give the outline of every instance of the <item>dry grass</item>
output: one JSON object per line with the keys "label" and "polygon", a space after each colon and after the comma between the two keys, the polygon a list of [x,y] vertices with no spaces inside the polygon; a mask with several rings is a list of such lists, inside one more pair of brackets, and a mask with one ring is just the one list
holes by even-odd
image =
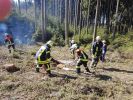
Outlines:
{"label": "dry grass", "polygon": [[[78,75],[73,71],[64,71],[60,69],[54,67],[52,71],[54,75],[55,73],[54,77],[50,78],[43,78],[45,74],[41,73],[36,73],[34,68],[32,65],[34,61],[33,55],[34,51],[38,50],[39,47],[35,46],[22,46],[16,53],[15,51],[15,55],[17,55],[17,58],[12,55],[14,54],[8,54],[8,50],[4,47],[0,47],[0,64],[1,62],[0,69],[0,100],[54,100],[132,100],[133,98],[133,79],[132,75],[133,73],[133,69],[132,67],[133,63],[132,59],[127,59],[126,57],[120,58],[123,56],[116,52],[112,53],[110,52],[107,54],[108,58],[107,62],[103,63],[100,62],[96,70],[96,74],[84,74]],[[68,48],[56,47],[55,46],[52,53],[53,57],[58,59],[59,60],[71,60],[72,57],[68,50]],[[12,74],[5,71],[2,67],[4,63],[12,63],[14,64],[21,69],[20,71],[13,73]],[[76,67],[72,66],[70,66],[74,69]],[[82,71],[84,70],[82,67]]]}

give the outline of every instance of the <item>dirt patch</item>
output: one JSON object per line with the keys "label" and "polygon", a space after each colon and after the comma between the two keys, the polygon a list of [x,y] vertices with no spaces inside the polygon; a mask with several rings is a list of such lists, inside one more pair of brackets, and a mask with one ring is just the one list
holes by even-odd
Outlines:
{"label": "dirt patch", "polygon": [[21,69],[17,67],[13,64],[6,64],[4,65],[3,65],[5,70],[11,73],[15,72],[20,70]]}
{"label": "dirt patch", "polygon": [[85,94],[85,95],[93,93],[99,96],[105,96],[106,92],[102,87],[94,86],[84,85],[86,86],[81,87],[79,91],[83,94]]}

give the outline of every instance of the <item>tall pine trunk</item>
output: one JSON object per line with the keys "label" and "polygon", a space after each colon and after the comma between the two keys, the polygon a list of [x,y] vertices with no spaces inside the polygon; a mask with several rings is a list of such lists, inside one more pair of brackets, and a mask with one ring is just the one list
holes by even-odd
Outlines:
{"label": "tall pine trunk", "polygon": [[107,0],[107,4],[106,17],[106,26],[107,28],[106,35],[110,33],[110,2],[111,4],[110,0]]}
{"label": "tall pine trunk", "polygon": [[37,29],[37,9],[36,4],[36,0],[34,0],[34,16],[35,20],[34,18],[35,22],[35,29]]}
{"label": "tall pine trunk", "polygon": [[59,6],[60,5],[59,9],[60,11],[59,10],[60,14],[59,12],[60,18],[60,25],[62,22],[62,0],[60,0],[59,4],[60,2]]}
{"label": "tall pine trunk", "polygon": [[77,18],[77,0],[74,0],[74,5],[75,3],[74,8],[74,36],[76,34],[77,26],[76,28]]}
{"label": "tall pine trunk", "polygon": [[93,41],[94,43],[97,33],[97,26],[98,16],[99,10],[100,0],[97,0],[97,4],[96,8],[95,19],[94,27],[93,36]]}
{"label": "tall pine trunk", "polygon": [[117,3],[115,16],[114,29],[113,30],[112,37],[114,40],[115,37],[117,24],[118,14],[119,2],[121,0],[117,0]]}
{"label": "tall pine trunk", "polygon": [[26,14],[27,12],[27,0],[25,0],[25,4]]}
{"label": "tall pine trunk", "polygon": [[91,0],[88,0],[88,10],[87,14],[88,12],[87,17],[87,28],[86,26],[87,29],[86,30],[88,34],[89,25],[89,21],[90,11],[90,6]]}
{"label": "tall pine trunk", "polygon": [[79,37],[79,41],[80,39],[81,32],[82,26],[82,0],[81,0],[80,5],[80,9],[79,13],[80,11],[79,16],[80,14],[79,21],[79,35],[78,33]]}
{"label": "tall pine trunk", "polygon": [[18,0],[18,6],[19,14],[21,14],[21,4],[20,0]]}
{"label": "tall pine trunk", "polygon": [[42,19],[41,17],[42,21],[42,40],[43,42],[46,41],[46,0],[41,0],[41,11],[42,17],[41,15]]}
{"label": "tall pine trunk", "polygon": [[68,27],[69,29],[68,25],[69,27],[68,22],[68,0],[65,0],[65,45],[68,45]]}
{"label": "tall pine trunk", "polygon": [[71,4],[72,0],[69,0],[69,14],[68,12],[69,16],[69,21],[70,27],[72,24],[72,19],[71,21],[72,17],[72,8]]}

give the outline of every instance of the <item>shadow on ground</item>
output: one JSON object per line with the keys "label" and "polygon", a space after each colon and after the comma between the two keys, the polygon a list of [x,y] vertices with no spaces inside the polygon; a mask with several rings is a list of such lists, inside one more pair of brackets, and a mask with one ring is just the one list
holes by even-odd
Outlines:
{"label": "shadow on ground", "polygon": [[52,76],[50,77],[57,77],[70,79],[77,79],[77,77],[68,75],[55,72],[52,72]]}
{"label": "shadow on ground", "polygon": [[109,71],[122,72],[129,73],[133,73],[133,71],[123,70],[116,68],[103,68],[103,70]]}
{"label": "shadow on ground", "polygon": [[107,75],[98,74],[100,75],[95,75],[96,78],[99,78],[99,80],[106,80],[104,81],[110,80],[113,78]]}

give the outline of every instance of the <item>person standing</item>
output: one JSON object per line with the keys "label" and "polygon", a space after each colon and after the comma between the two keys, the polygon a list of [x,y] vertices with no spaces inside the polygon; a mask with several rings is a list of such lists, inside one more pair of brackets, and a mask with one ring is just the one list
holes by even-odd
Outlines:
{"label": "person standing", "polygon": [[106,61],[105,60],[105,56],[107,51],[107,45],[105,40],[103,40],[102,43],[103,43],[102,52],[102,62]]}
{"label": "person standing", "polygon": [[11,46],[15,52],[15,47],[14,40],[12,36],[13,35],[11,35],[7,33],[5,33],[5,39],[4,40],[7,47],[8,47],[9,53],[11,53]]}
{"label": "person standing", "polygon": [[90,65],[90,67],[96,67],[99,61],[99,59],[102,60],[102,50],[103,44],[101,40],[101,38],[102,37],[98,36],[97,35],[96,40],[93,44],[92,47],[92,61]]}

